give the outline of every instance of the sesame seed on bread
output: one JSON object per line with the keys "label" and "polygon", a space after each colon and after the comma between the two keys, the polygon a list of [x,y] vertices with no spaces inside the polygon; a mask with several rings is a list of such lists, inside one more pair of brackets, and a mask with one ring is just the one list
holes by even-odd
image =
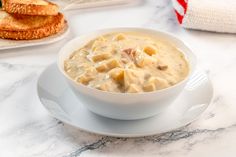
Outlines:
{"label": "sesame seed on bread", "polygon": [[32,15],[56,15],[58,14],[59,6],[46,0],[2,0],[2,6],[3,10],[4,10],[9,13],[17,14]]}
{"label": "sesame seed on bread", "polygon": [[0,11],[0,38],[8,39],[21,40],[26,40],[37,39],[49,36],[55,34],[59,32],[66,26],[66,22],[64,18],[63,14],[59,13],[57,15],[53,16],[33,16],[25,15],[13,14],[9,14],[3,11]]}

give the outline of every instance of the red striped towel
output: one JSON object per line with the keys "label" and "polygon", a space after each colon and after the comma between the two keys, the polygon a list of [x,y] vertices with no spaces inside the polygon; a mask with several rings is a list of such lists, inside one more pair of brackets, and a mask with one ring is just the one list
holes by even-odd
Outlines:
{"label": "red striped towel", "polygon": [[172,0],[176,15],[178,20],[181,25],[185,28],[204,30],[218,32],[236,33],[236,0],[223,0],[225,1],[219,0]]}

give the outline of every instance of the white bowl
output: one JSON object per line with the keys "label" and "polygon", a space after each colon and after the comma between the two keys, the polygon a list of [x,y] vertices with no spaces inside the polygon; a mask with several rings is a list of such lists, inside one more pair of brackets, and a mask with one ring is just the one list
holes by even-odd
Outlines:
{"label": "white bowl", "polygon": [[[125,120],[129,120],[140,119],[150,117],[160,113],[164,111],[176,98],[181,92],[184,88],[189,78],[193,71],[196,64],[196,58],[192,52],[183,42],[172,35],[168,33],[163,32],[149,29],[139,28],[112,28],[108,29],[98,30],[94,32],[84,35],[78,37],[70,41],[63,46],[59,53],[58,61],[58,65],[59,69],[69,84],[74,93],[85,107],[91,111],[99,115],[115,119]],[[114,32],[137,32],[144,33],[150,36],[160,38],[171,43],[180,49],[184,54],[190,66],[190,71],[188,76],[182,81],[171,87],[164,89],[151,92],[139,93],[121,93],[109,92],[103,91],[80,84],[76,82],[68,76],[64,70],[64,62],[72,53],[85,45],[88,41],[104,34],[111,33]]]}

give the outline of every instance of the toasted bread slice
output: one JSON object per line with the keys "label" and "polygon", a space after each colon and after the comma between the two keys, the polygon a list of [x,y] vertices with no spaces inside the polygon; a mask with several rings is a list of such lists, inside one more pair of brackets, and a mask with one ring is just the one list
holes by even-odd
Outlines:
{"label": "toasted bread slice", "polygon": [[4,10],[9,13],[19,14],[28,15],[56,15],[58,14],[59,6],[46,0],[2,0],[2,6],[3,10]]}
{"label": "toasted bread slice", "polygon": [[59,13],[57,15],[53,16],[31,16],[27,15],[9,14],[3,11],[0,11],[0,38],[11,39],[20,40],[24,40],[37,39],[49,36],[53,34],[55,34],[62,30],[65,27],[66,23],[63,14]]}

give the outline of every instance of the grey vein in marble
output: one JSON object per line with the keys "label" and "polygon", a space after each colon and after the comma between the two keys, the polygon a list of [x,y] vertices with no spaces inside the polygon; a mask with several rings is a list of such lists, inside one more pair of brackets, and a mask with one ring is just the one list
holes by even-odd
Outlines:
{"label": "grey vein in marble", "polygon": [[[17,88],[24,85],[24,83],[26,83],[30,81],[35,77],[37,76],[37,72],[34,70],[38,68],[29,67],[22,65],[15,64],[17,65],[6,63],[6,62],[4,63],[0,63],[0,72],[3,78],[5,78],[5,81],[0,83],[1,87],[0,92],[0,102],[4,100],[10,96]],[[17,76],[13,76],[12,73],[16,73],[18,74]]]}
{"label": "grey vein in marble", "polygon": [[[91,151],[95,150],[102,149],[108,145],[112,145],[118,140],[126,141],[129,140],[133,140],[136,142],[145,144],[147,142],[157,143],[164,147],[164,146],[174,142],[179,141],[183,139],[186,140],[191,137],[194,136],[205,134],[209,134],[210,136],[208,138],[212,137],[214,133],[219,134],[226,130],[233,129],[231,128],[236,128],[236,124],[233,125],[226,128],[219,128],[215,130],[201,129],[192,130],[188,130],[188,127],[186,127],[182,129],[173,131],[159,135],[152,136],[148,137],[136,138],[121,138],[105,137],[105,136],[98,140],[90,144],[88,144],[76,150],[69,154],[64,156],[65,157],[77,157],[81,155],[83,153],[87,151]],[[191,149],[191,147],[200,142],[198,141],[199,142],[194,142],[188,145],[188,149]]]}
{"label": "grey vein in marble", "polygon": [[80,156],[83,152],[90,150],[94,150],[102,148],[106,146],[108,142],[112,142],[113,140],[113,139],[108,137],[104,137],[95,142],[84,146],[69,154],[70,155],[63,156],[66,157],[76,157]]}

